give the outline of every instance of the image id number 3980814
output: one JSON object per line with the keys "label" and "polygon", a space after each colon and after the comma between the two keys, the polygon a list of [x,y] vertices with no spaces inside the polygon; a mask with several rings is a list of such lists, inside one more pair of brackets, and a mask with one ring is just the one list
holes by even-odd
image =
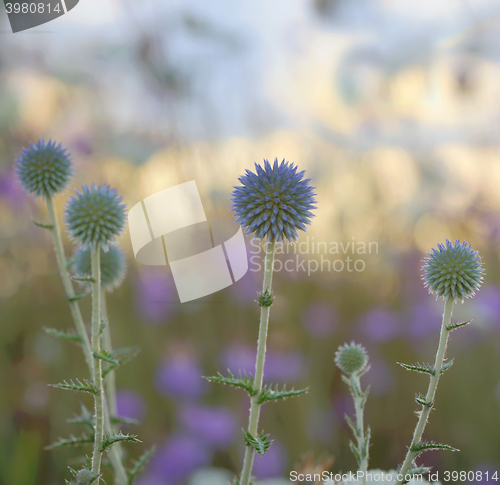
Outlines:
{"label": "image id number 3980814", "polygon": [[5,4],[6,10],[8,14],[13,13],[22,13],[26,14],[31,13],[53,13],[51,12],[62,13],[63,11],[60,3],[58,3],[54,6],[51,6],[51,3],[35,2],[14,2]]}
{"label": "image id number 3980814", "polygon": [[[485,482],[490,483],[498,482],[499,478],[498,471],[467,471],[443,471],[443,482],[467,482],[471,483],[487,481]],[[430,480],[434,481],[438,481],[437,473],[435,473],[430,475]]]}

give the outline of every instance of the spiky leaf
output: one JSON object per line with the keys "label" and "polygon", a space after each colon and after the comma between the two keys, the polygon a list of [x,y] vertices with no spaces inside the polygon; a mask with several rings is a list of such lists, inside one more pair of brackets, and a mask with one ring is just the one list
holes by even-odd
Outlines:
{"label": "spiky leaf", "polygon": [[72,329],[59,330],[57,329],[46,327],[42,327],[47,334],[59,339],[70,341],[78,344],[82,343],[81,337],[77,335],[76,331]]}
{"label": "spiky leaf", "polygon": [[268,439],[270,435],[265,435],[261,433],[260,436],[254,438],[249,432],[244,432],[244,439],[247,446],[252,446],[255,450],[258,453],[262,456],[265,455],[272,442]]}
{"label": "spiky leaf", "polygon": [[33,224],[38,227],[51,230],[54,229],[54,225],[41,223],[34,220],[32,220]]}
{"label": "spiky leaf", "polygon": [[414,452],[419,454],[425,451],[438,450],[446,450],[455,452],[460,450],[455,448],[448,445],[439,443],[422,441],[410,447],[410,451]]}
{"label": "spiky leaf", "polygon": [[450,324],[446,326],[446,329],[451,332],[452,331],[456,329],[460,328],[469,324],[470,322],[471,324],[471,320],[468,321]]}
{"label": "spiky leaf", "polygon": [[79,379],[76,379],[76,382],[72,380],[68,383],[66,380],[61,383],[55,384],[49,384],[50,387],[60,388],[61,389],[77,391],[86,392],[93,394],[98,394],[100,391],[95,387],[93,383],[87,380],[80,381]]}
{"label": "spiky leaf", "polygon": [[432,407],[434,403],[431,401],[432,402],[427,401],[425,396],[419,393],[417,394],[415,394],[415,401],[419,404],[423,406],[430,407]]}
{"label": "spiky leaf", "polygon": [[347,423],[351,429],[353,433],[356,437],[359,437],[360,435],[360,431],[359,429],[353,422],[346,413],[344,416]]}
{"label": "spiky leaf", "polygon": [[275,298],[274,297],[268,287],[263,293],[259,293],[258,296],[258,303],[260,307],[270,307],[273,303]]}
{"label": "spiky leaf", "polygon": [[122,442],[127,441],[129,442],[140,443],[136,435],[131,435],[129,434],[125,435],[120,432],[119,434],[113,433],[108,434],[104,436],[101,452],[104,452],[114,444],[118,442]]}
{"label": "spiky leaf", "polygon": [[87,444],[93,443],[94,439],[93,435],[82,434],[81,436],[70,435],[70,437],[65,439],[60,438],[52,444],[45,447],[46,450],[50,450],[60,448],[71,446],[72,447],[78,447]]}
{"label": "spiky leaf", "polygon": [[287,390],[285,385],[281,390],[279,390],[277,384],[274,389],[270,386],[265,386],[262,390],[257,403],[261,404],[272,401],[281,400],[300,395],[308,392],[308,388],[299,390],[295,390],[292,388],[291,390]]}
{"label": "spiky leaf", "polygon": [[67,419],[67,423],[82,425],[87,427],[92,433],[94,429],[94,423],[93,414],[87,409],[83,403],[80,403],[81,408],[81,412],[79,415],[77,414],[72,418]]}
{"label": "spiky leaf", "polygon": [[454,362],[454,359],[451,359],[450,361],[444,364],[443,365],[441,368],[441,374],[442,374],[452,366]]}
{"label": "spiky leaf", "polygon": [[427,363],[422,364],[418,363],[414,365],[410,365],[398,362],[399,365],[408,370],[424,373],[434,376],[435,375],[435,371],[434,366],[431,365]]}
{"label": "spiky leaf", "polygon": [[94,279],[90,276],[86,275],[82,275],[77,274],[73,275],[70,275],[71,278],[76,281],[80,282],[84,282],[95,283],[95,279]]}
{"label": "spiky leaf", "polygon": [[113,354],[103,349],[98,352],[94,352],[93,355],[95,358],[100,359],[115,366],[115,367],[121,364],[115,359]]}
{"label": "spiky leaf", "polygon": [[133,462],[133,468],[129,470],[129,475],[128,484],[133,485],[135,479],[142,471],[147,463],[155,453],[155,446],[153,446],[147,450],[143,453],[139,459]]}
{"label": "spiky leaf", "polygon": [[352,453],[354,454],[357,461],[358,465],[361,463],[362,459],[359,451],[355,444],[351,441],[349,443]]}
{"label": "spiky leaf", "polygon": [[214,382],[244,389],[252,396],[256,395],[258,391],[253,389],[254,382],[252,374],[248,377],[246,373],[242,374],[241,371],[236,379],[229,369],[228,371],[228,377],[224,377],[219,372],[218,376],[208,377],[205,378],[211,382]]}

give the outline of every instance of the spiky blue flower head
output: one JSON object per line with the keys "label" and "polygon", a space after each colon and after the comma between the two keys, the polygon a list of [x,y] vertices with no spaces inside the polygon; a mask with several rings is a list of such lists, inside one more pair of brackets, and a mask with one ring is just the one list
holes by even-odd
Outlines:
{"label": "spiky blue flower head", "polygon": [[[118,245],[110,245],[106,253],[101,247],[100,254],[101,282],[101,287],[105,290],[109,292],[120,286],[125,276],[126,270],[126,259],[123,251]],[[73,270],[77,275],[90,276],[92,272],[91,267],[91,256],[89,247],[85,248],[79,247],[72,258]],[[84,286],[90,289],[90,283],[82,282]]]}
{"label": "spiky blue flower head", "polygon": [[71,237],[84,248],[89,247],[93,249],[99,246],[108,251],[108,243],[113,242],[123,229],[125,221],[125,205],[120,203],[123,197],[117,195],[117,191],[108,185],[98,186],[94,183],[91,187],[83,186],[81,192],[76,191],[76,196],[71,196],[66,206],[65,219]]}
{"label": "spiky blue flower head", "polygon": [[245,229],[247,235],[253,233],[262,241],[266,236],[268,241],[275,240],[279,242],[284,240],[295,241],[298,237],[298,231],[305,231],[313,215],[311,210],[315,208],[314,187],[310,185],[310,179],[303,179],[305,171],[297,172],[297,166],[284,160],[279,164],[277,158],[272,166],[266,159],[263,167],[255,163],[256,173],[246,170],[246,174],[238,178],[242,185],[235,187],[232,193],[232,208],[235,212],[237,222]]}
{"label": "spiky blue flower head", "polygon": [[464,298],[472,297],[482,284],[484,272],[482,259],[478,252],[473,250],[471,245],[467,246],[466,242],[460,243],[457,239],[454,244],[447,240],[445,244],[438,244],[438,249],[432,249],[432,253],[428,253],[428,257],[424,259],[423,274],[424,285],[428,288],[430,293],[446,299],[452,298],[455,302],[459,301],[463,302]]}
{"label": "spiky blue flower head", "polygon": [[94,475],[91,470],[87,469],[83,469],[79,470],[76,476],[76,483],[80,485],[84,485],[89,483],[93,480],[94,476]]}
{"label": "spiky blue flower head", "polygon": [[350,345],[346,343],[340,346],[335,354],[335,362],[341,371],[347,374],[363,372],[368,364],[368,355],[366,349],[361,345],[351,341]]}
{"label": "spiky blue flower head", "polygon": [[18,157],[16,167],[17,176],[26,191],[34,195],[35,198],[40,197],[47,199],[51,198],[57,193],[64,191],[73,173],[71,160],[69,155],[65,149],[51,140],[47,143],[43,140],[39,140],[36,144],[30,143],[29,149],[23,148],[22,154]]}

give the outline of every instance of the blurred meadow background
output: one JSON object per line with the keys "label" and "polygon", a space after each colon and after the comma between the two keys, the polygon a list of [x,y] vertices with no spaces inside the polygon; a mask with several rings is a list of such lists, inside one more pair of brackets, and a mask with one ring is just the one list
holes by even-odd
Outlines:
{"label": "blurred meadow background", "polygon": [[[487,279],[475,298],[455,307],[454,319],[474,319],[470,326],[452,334],[448,355],[456,358],[453,368],[442,380],[425,437],[460,448],[460,453],[432,452],[420,459],[438,471],[500,470],[500,113],[500,3],[490,0],[279,0],[275,2],[82,0],[74,10],[54,22],[12,35],[4,8],[0,6],[0,482],[5,485],[61,484],[79,450],[45,451],[43,446],[80,430],[65,421],[79,411],[79,400],[90,406],[92,400],[46,386],[87,372],[80,350],[45,335],[42,326],[64,328],[73,326],[55,263],[50,235],[30,222],[47,220],[42,205],[24,194],[12,168],[23,146],[42,138],[58,140],[71,152],[75,167],[73,189],[94,182],[115,186],[129,207],[159,190],[196,179],[208,218],[229,217],[229,195],[240,173],[265,159],[286,158],[305,170],[317,188],[318,210],[304,241],[377,243],[378,251],[354,257],[365,262],[365,271],[276,272],[265,380],[310,389],[308,395],[264,407],[260,426],[276,440],[265,457],[256,459],[254,474],[259,478],[286,478],[291,470],[306,469],[315,461],[336,472],[355,469],[344,412],[353,413],[351,399],[332,360],[338,345],[353,339],[367,347],[373,365],[362,381],[372,386],[365,417],[372,430],[371,468],[392,469],[402,461],[416,422],[414,392],[425,392],[428,379],[405,371],[395,363],[434,360],[443,305],[425,292],[421,280],[420,262],[430,248],[447,239],[466,239],[484,258]],[[117,371],[119,413],[141,421],[126,431],[137,433],[144,444],[125,446],[130,458],[156,443],[158,451],[139,482],[143,485],[199,485],[200,469],[215,468],[239,473],[243,454],[242,428],[247,426],[248,398],[240,391],[206,382],[200,376],[242,370],[253,371],[259,312],[255,300],[262,274],[251,271],[232,287],[195,302],[180,304],[169,268],[140,266],[134,261],[128,230],[120,240],[128,259],[127,279],[108,299],[111,329],[116,346],[138,345],[143,350],[135,360]],[[56,199],[60,218],[67,194]],[[82,300],[86,320],[90,318],[90,302]],[[318,254],[298,255],[303,260],[317,260]],[[331,262],[347,255],[325,255]],[[67,255],[75,250],[66,238]]]}

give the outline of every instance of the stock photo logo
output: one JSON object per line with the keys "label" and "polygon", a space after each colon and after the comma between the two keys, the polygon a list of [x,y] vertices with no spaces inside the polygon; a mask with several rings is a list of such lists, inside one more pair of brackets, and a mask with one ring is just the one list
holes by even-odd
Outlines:
{"label": "stock photo logo", "polygon": [[13,33],[24,31],[51,21],[62,16],[74,8],[78,4],[79,0],[56,0],[34,1],[20,1],[4,0],[5,7]]}
{"label": "stock photo logo", "polygon": [[147,197],[133,206],[128,213],[128,220],[131,240],[135,258],[140,264],[158,266],[170,266],[181,303],[195,300],[219,291],[231,285],[243,277],[248,270],[248,258],[242,228],[230,218],[215,218],[207,219],[195,181],[190,181],[185,183],[165,189]]}

